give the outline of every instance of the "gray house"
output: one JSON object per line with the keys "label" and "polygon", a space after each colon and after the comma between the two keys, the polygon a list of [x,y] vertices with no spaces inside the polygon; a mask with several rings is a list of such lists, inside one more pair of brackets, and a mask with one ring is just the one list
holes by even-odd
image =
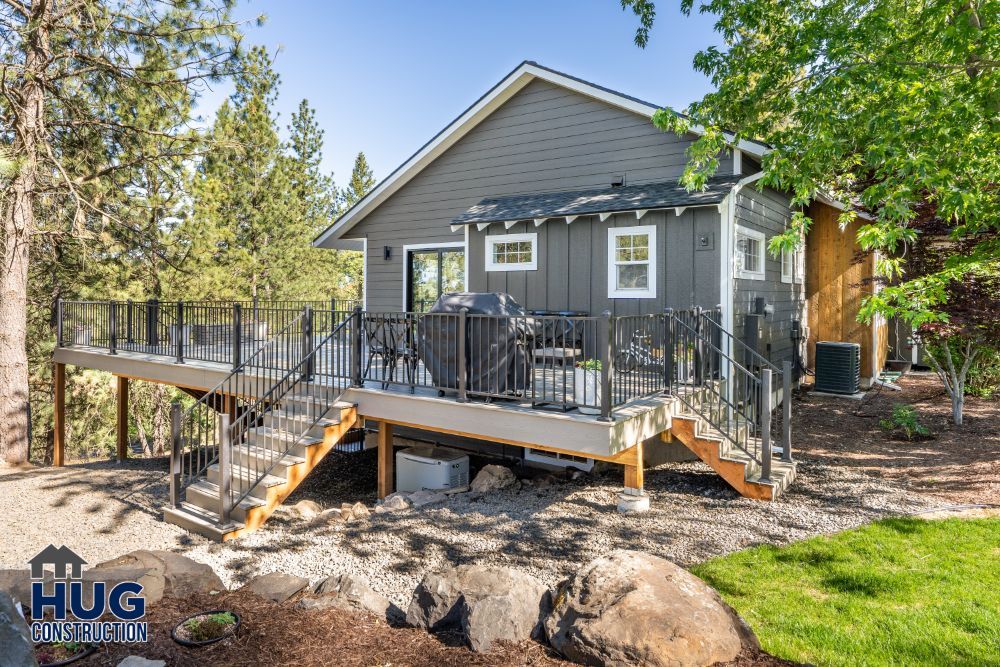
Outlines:
{"label": "gray house", "polygon": [[774,363],[793,359],[792,323],[802,322],[805,296],[803,255],[774,259],[766,250],[767,241],[786,227],[792,213],[785,195],[753,186],[766,145],[742,141],[720,157],[720,168],[704,192],[688,192],[677,182],[687,163],[686,149],[696,137],[683,138],[657,130],[649,120],[659,106],[526,61],[497,84],[320,235],[314,243],[320,247],[362,250],[365,254],[365,309],[385,311],[421,311],[447,291],[507,292],[528,310],[623,315],[661,313],[665,308],[720,307],[722,328],[745,335],[744,315],[768,313],[754,321],[755,346]]}
{"label": "gray house", "polygon": [[118,376],[119,457],[127,456],[127,400],[130,377],[174,385],[195,397],[194,405],[173,412],[169,499],[164,518],[216,539],[230,539],[260,527],[328,452],[349,445],[361,426],[377,429],[379,497],[395,489],[396,434],[492,451],[557,465],[603,462],[623,467],[619,510],[641,509],[650,499],[643,491],[643,470],[650,464],[696,455],[744,496],[773,501],[793,481],[797,466],[792,459],[790,394],[818,339],[857,340],[865,351],[864,373],[878,374],[883,356],[885,327],[861,325],[855,316],[875,264],[870,255],[858,263],[854,235],[839,228],[834,200],[816,201],[810,211],[815,223],[802,251],[771,257],[766,246],[791,220],[788,196],[758,185],[766,145],[742,141],[728,146],[705,190],[691,193],[678,184],[693,139],[660,132],[649,121],[657,106],[525,61],[319,235],[316,246],[364,252],[364,303],[348,306],[335,302],[59,302],[55,365],[55,461],[63,463],[66,365],[102,369]]}

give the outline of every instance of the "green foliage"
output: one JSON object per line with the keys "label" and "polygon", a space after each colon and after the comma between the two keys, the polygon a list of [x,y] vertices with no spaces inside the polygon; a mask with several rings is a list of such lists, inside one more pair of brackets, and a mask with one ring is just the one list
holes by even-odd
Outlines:
{"label": "green foliage", "polygon": [[[764,141],[773,148],[764,159],[761,184],[792,192],[794,205],[807,205],[821,189],[844,201],[855,201],[875,218],[858,232],[862,248],[881,251],[878,269],[885,279],[894,281],[870,300],[862,315],[899,316],[915,324],[946,320],[947,286],[984,267],[1000,255],[1000,96],[1000,3],[989,1],[912,3],[905,0],[876,0],[864,4],[842,0],[705,0],[681,0],[682,11],[712,14],[722,45],[707,47],[694,57],[694,68],[710,78],[716,89],[679,113],[664,109],[653,117],[657,127],[682,134],[697,125],[705,130],[691,148],[683,182],[692,189],[701,188],[728,144],[743,139]],[[941,220],[949,240],[970,242],[962,251],[952,248],[946,262],[932,272],[909,276],[905,270],[906,248],[919,237],[916,221]],[[638,43],[645,44],[654,15],[653,0],[627,0],[621,4],[639,16]],[[794,246],[811,221],[804,215],[795,216],[787,232],[773,240],[771,252]],[[855,210],[842,214],[844,224],[856,218]]]}
{"label": "green foliage", "polygon": [[602,364],[600,359],[591,358],[581,361],[575,362],[575,367],[587,371],[600,371],[602,368]]}
{"label": "green foliage", "polygon": [[967,379],[966,388],[967,394],[983,398],[991,398],[1000,397],[1000,350],[988,350],[980,355],[977,362],[970,367]]}
{"label": "green foliage", "polygon": [[374,175],[367,162],[366,156],[363,152],[359,152],[355,159],[350,180],[342,195],[344,203],[344,210],[348,209],[368,193],[375,186],[375,180]]}
{"label": "green foliage", "polygon": [[888,519],[854,530],[807,540],[781,547],[760,546],[694,566],[691,570],[718,590],[755,631],[764,649],[787,660],[822,665],[995,665],[1000,649],[1000,565],[1000,519],[928,521],[912,519]]}
{"label": "green foliage", "polygon": [[227,611],[204,615],[189,619],[184,623],[184,627],[188,632],[193,641],[205,641],[217,638],[228,632],[237,620],[235,614]]}
{"label": "green foliage", "polygon": [[881,419],[879,423],[880,427],[891,432],[901,432],[907,440],[913,440],[916,436],[927,437],[930,435],[930,431],[919,422],[917,410],[911,405],[898,403],[893,406],[891,417],[887,419]]}

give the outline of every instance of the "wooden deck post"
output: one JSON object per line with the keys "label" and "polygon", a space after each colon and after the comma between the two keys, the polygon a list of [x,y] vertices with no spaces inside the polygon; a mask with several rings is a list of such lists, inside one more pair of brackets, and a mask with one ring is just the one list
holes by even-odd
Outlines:
{"label": "wooden deck post", "polygon": [[65,364],[55,362],[54,367],[54,431],[53,466],[64,466],[65,460]]}
{"label": "wooden deck post", "polygon": [[393,492],[394,473],[393,440],[393,425],[382,420],[379,424],[378,439],[378,498],[383,499]]}
{"label": "wooden deck post", "polygon": [[643,450],[643,444],[641,440],[634,448],[634,462],[625,464],[625,481],[624,479],[625,492],[641,496],[644,486]]}
{"label": "wooden deck post", "polygon": [[129,378],[124,376],[116,376],[117,386],[116,409],[117,457],[119,461],[126,461],[128,454],[128,446],[129,442],[128,433],[128,409],[129,387]]}

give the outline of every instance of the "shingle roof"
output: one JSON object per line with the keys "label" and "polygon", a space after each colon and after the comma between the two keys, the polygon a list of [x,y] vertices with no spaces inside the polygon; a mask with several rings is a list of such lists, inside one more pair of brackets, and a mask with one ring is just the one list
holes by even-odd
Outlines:
{"label": "shingle roof", "polygon": [[457,225],[617,212],[713,204],[719,203],[727,193],[740,179],[739,175],[715,176],[709,180],[704,191],[690,192],[676,181],[619,187],[544,193],[525,194],[484,199],[454,219],[450,224]]}

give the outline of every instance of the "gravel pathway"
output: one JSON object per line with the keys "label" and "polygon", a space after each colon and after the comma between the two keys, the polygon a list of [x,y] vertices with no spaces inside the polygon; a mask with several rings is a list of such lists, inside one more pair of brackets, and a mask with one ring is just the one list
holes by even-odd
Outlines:
{"label": "gravel pathway", "polygon": [[[685,565],[760,543],[778,544],[850,528],[882,517],[942,506],[932,497],[915,494],[856,470],[804,461],[792,489],[776,503],[743,500],[702,463],[670,464],[646,472],[646,483],[653,509],[644,515],[623,516],[614,509],[621,486],[620,471],[593,475],[543,488],[526,487],[487,494],[459,494],[438,505],[376,515],[363,522],[317,524],[276,514],[264,529],[228,544],[214,544],[160,521],[158,509],[167,494],[161,461],[141,461],[122,466],[110,463],[0,474],[0,497],[5,498],[5,538],[0,544],[0,568],[24,568],[26,559],[50,542],[68,544],[92,563],[140,548],[177,550],[213,566],[231,587],[257,574],[278,571],[309,577],[314,581],[336,573],[360,573],[369,579],[375,589],[403,605],[424,572],[447,563],[482,562],[526,568],[551,586],[590,559],[615,548],[643,549]],[[373,452],[327,458],[290,500],[310,498],[332,508],[347,500],[372,500]]]}

